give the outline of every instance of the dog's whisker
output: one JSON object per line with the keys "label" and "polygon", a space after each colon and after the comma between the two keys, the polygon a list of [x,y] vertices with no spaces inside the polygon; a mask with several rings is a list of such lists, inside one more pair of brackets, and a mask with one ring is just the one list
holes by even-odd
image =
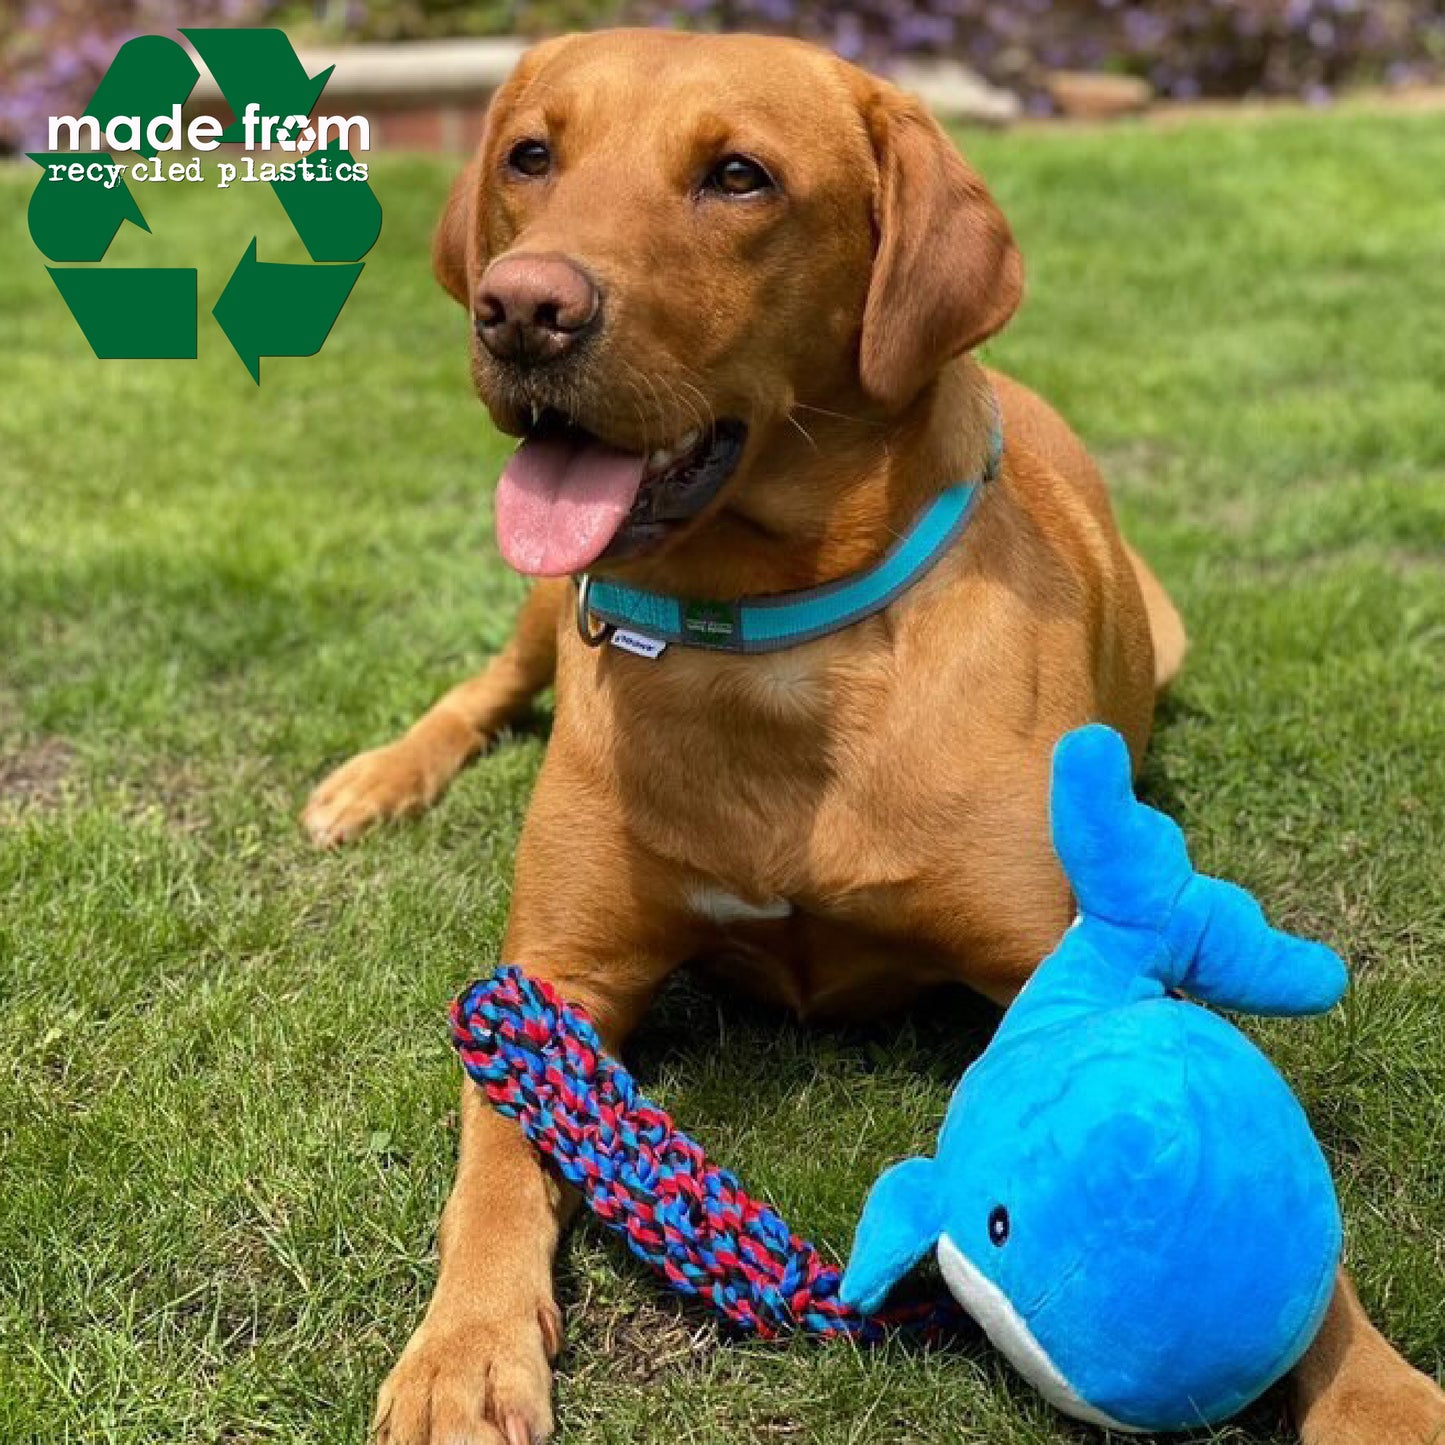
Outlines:
{"label": "dog's whisker", "polygon": [[795,401],[793,409],[805,411],[875,429],[887,430],[889,424],[883,421],[871,419]]}
{"label": "dog's whisker", "polygon": [[619,378],[625,387],[630,404],[638,422],[639,430],[645,450],[650,450],[647,415],[642,402],[642,394],[632,377],[625,375]]}
{"label": "dog's whisker", "polygon": [[692,419],[698,421],[700,430],[705,430],[715,434],[716,428],[716,417],[711,404],[705,394],[693,384],[684,381],[679,383],[696,397],[699,405],[692,408]]}
{"label": "dog's whisker", "polygon": [[656,410],[657,399],[655,391],[646,375],[622,356],[617,359],[621,372],[620,378],[627,386],[639,423],[642,451],[651,450],[652,440],[649,409],[640,382],[647,382],[652,404],[652,413]]}
{"label": "dog's whisker", "polygon": [[819,450],[816,440],[790,411],[786,415],[786,419],[805,439],[815,452]]}
{"label": "dog's whisker", "polygon": [[655,379],[651,374],[637,368],[635,373],[646,385],[652,397],[654,410],[660,424],[665,424],[664,420],[667,409],[664,404]]}

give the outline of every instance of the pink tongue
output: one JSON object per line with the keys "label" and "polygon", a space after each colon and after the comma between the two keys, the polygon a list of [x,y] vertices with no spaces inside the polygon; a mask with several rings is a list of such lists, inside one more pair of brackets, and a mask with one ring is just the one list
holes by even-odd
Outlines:
{"label": "pink tongue", "polygon": [[552,439],[523,441],[501,472],[495,499],[495,521],[499,545],[505,559],[516,571],[537,576],[559,576],[584,570],[602,554],[632,507],[644,475],[645,457],[619,451],[597,442],[581,443]]}

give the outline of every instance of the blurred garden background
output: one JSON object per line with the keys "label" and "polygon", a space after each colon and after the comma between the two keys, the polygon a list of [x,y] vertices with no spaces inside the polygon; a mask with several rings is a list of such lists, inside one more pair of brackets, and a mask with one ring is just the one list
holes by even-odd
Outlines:
{"label": "blurred garden background", "polygon": [[133,35],[172,32],[184,25],[272,24],[284,27],[298,45],[401,43],[487,36],[529,38],[562,30],[628,23],[797,34],[830,45],[846,57],[883,69],[919,57],[955,61],[1018,98],[1022,111],[1042,114],[1071,109],[1071,92],[1057,80],[1082,74],[1129,80],[1146,89],[1123,92],[1184,102],[1213,97],[1293,96],[1319,105],[1356,86],[1408,87],[1437,80],[1445,63],[1445,0],[103,0],[0,0],[0,151],[42,147],[46,115],[79,112],[118,45]]}

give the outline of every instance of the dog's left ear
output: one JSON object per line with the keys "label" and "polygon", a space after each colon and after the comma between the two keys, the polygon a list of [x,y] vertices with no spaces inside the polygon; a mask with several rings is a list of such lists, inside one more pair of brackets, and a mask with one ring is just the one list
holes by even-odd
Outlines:
{"label": "dog's left ear", "polygon": [[862,329],[860,371],[865,390],[879,402],[895,408],[912,398],[947,362],[999,331],[1015,313],[1023,292],[1023,265],[1009,226],[981,179],[919,102],[896,91],[880,90],[864,113],[880,171],[876,207],[877,245]]}

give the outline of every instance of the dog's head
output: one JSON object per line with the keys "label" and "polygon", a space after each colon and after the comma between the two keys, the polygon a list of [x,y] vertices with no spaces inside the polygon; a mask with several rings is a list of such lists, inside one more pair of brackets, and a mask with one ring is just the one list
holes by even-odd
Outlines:
{"label": "dog's head", "polygon": [[904,410],[947,362],[1001,328],[1019,303],[1022,269],[1008,226],[981,181],[917,101],[820,50],[792,41],[620,30],[551,41],[531,50],[493,100],[478,154],[456,182],[434,240],[434,268],[443,285],[472,312],[475,384],[498,426],[524,439],[499,483],[496,520],[503,553],[522,572],[559,575],[656,549],[683,533],[743,479],[796,406],[884,416]]}

